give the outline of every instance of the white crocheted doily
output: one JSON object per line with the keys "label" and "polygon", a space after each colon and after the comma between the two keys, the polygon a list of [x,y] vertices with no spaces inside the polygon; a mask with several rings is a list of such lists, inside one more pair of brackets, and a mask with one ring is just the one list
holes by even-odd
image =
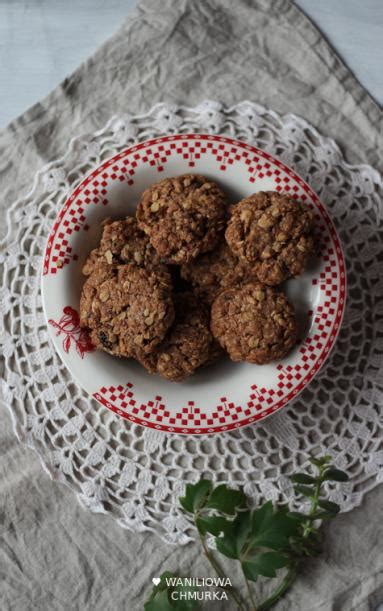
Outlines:
{"label": "white crocheted doily", "polygon": [[[383,479],[383,359],[383,324],[382,231],[378,229],[382,214],[383,187],[380,175],[370,166],[348,166],[335,142],[324,138],[304,120],[292,115],[281,116],[256,104],[244,102],[230,108],[209,100],[194,108],[157,105],[146,115],[114,117],[105,128],[94,134],[72,140],[64,157],[48,165],[37,174],[31,192],[13,205],[9,213],[8,234],[2,249],[1,340],[5,364],[4,399],[12,415],[16,434],[20,440],[36,450],[50,476],[70,485],[84,505],[95,512],[107,512],[116,517],[121,525],[135,531],[151,530],[169,542],[186,543],[195,533],[176,505],[185,481],[194,481],[203,474],[217,481],[227,481],[236,486],[243,485],[246,493],[256,501],[266,498],[285,500],[291,497],[288,475],[306,463],[309,453],[330,453],[339,467],[348,471],[352,477],[350,482],[331,494],[345,512],[358,505],[366,492]],[[286,408],[261,423],[228,433],[199,437],[186,437],[161,433],[134,425],[116,416],[86,395],[75,383],[55,352],[49,340],[41,305],[40,286],[42,255],[49,229],[68,194],[94,166],[133,143],[169,133],[194,131],[225,134],[255,145],[271,153],[293,168],[309,183],[329,209],[342,239],[348,270],[348,305],[339,338],[327,363],[305,391]]]}

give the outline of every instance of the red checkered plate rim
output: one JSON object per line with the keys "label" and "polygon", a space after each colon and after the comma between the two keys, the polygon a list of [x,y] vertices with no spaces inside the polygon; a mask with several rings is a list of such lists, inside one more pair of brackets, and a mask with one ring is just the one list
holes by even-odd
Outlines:
{"label": "red checkered plate rim", "polygon": [[[249,144],[226,137],[200,134],[164,136],[134,145],[107,160],[86,176],[69,197],[57,216],[47,242],[43,266],[42,287],[43,304],[51,337],[58,352],[66,365],[83,388],[99,402],[123,418],[150,428],[174,433],[189,434],[217,433],[241,427],[262,419],[284,406],[305,388],[322,366],[333,346],[339,331],[345,306],[346,280],[344,257],[338,235],[326,209],[312,190],[296,173],[270,154]],[[133,212],[141,193],[146,187],[162,178],[187,172],[203,173],[218,181],[235,201],[260,190],[274,190],[287,193],[311,208],[315,213],[321,252],[314,266],[299,278],[287,282],[286,289],[292,300],[301,300],[302,334],[300,343],[288,357],[281,362],[262,367],[246,364],[223,363],[200,371],[188,381],[177,385],[148,374],[131,360],[119,359],[94,351],[85,332],[79,328],[78,310],[79,296],[83,280],[81,268],[88,253],[97,244],[101,220],[107,216],[120,217]]]}

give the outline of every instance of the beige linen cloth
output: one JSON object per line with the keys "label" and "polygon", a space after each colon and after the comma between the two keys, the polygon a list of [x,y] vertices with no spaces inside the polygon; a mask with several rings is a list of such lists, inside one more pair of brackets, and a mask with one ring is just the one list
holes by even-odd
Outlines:
{"label": "beige linen cloth", "polygon": [[[147,111],[154,103],[163,101],[194,105],[204,99],[216,99],[229,105],[248,98],[282,113],[293,112],[313,123],[322,134],[335,138],[351,163],[368,163],[383,172],[382,111],[356,81],[318,31],[290,0],[141,0],[136,11],[113,37],[45,99],[14,121],[0,133],[0,203],[2,212],[30,187],[35,172],[45,163],[62,155],[71,136],[100,129],[112,115],[125,112],[137,113]],[[152,579],[166,568],[180,571],[184,575],[212,576],[212,572],[200,558],[198,546],[194,544],[178,549],[165,544],[152,534],[133,534],[120,528],[112,519],[83,510],[70,490],[48,478],[33,451],[18,444],[12,432],[9,415],[2,405],[0,412],[0,605],[1,611],[56,610],[141,610]],[[301,577],[276,609],[296,611],[365,611],[374,609],[383,599],[383,490],[381,486],[367,495],[362,506],[349,514],[341,516],[328,528],[325,553],[319,558],[308,562]],[[209,609],[232,609],[227,602],[223,607],[210,605]]]}

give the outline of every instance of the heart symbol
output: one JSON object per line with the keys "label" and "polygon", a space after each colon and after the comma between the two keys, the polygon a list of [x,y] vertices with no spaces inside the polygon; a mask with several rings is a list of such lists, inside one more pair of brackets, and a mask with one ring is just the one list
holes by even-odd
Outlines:
{"label": "heart symbol", "polygon": [[161,580],[159,577],[153,577],[152,580],[153,584],[157,586],[158,586]]}

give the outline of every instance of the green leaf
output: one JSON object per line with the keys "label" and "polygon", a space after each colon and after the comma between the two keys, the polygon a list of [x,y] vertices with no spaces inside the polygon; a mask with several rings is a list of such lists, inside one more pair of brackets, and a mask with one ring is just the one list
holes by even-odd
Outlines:
{"label": "green leaf", "polygon": [[322,459],[313,457],[310,457],[309,460],[309,462],[319,468],[323,466],[323,464],[324,464]]}
{"label": "green leaf", "polygon": [[213,489],[205,506],[206,508],[215,509],[229,515],[234,515],[237,509],[235,508],[244,507],[246,503],[246,498],[242,491],[235,490],[230,488],[225,484],[222,484]]}
{"label": "green leaf", "polygon": [[248,511],[244,512],[240,512],[232,522],[232,532],[236,539],[237,545],[237,554],[241,551],[245,544],[248,538],[251,528],[251,513]]}
{"label": "green leaf", "polygon": [[225,518],[221,516],[199,516],[196,520],[196,525],[199,532],[203,535],[207,533],[217,536],[226,531],[230,526],[230,522]]}
{"label": "green leaf", "polygon": [[321,457],[315,457],[311,456],[308,461],[319,468],[327,464],[331,461],[331,456],[329,455],[325,455]]}
{"label": "green leaf", "polygon": [[225,556],[232,559],[239,559],[239,553],[238,555],[236,540],[234,536],[227,534],[225,536],[216,539],[216,547],[219,552]]}
{"label": "green leaf", "polygon": [[255,565],[250,561],[245,561],[241,563],[242,565],[243,572],[246,578],[251,581],[255,582],[257,579],[259,575],[259,573],[256,565]]}
{"label": "green leaf", "polygon": [[299,484],[295,484],[294,487],[295,492],[309,498],[313,498],[315,493],[313,488],[311,487]]}
{"label": "green leaf", "polygon": [[221,484],[214,488],[211,480],[202,479],[194,484],[187,484],[185,491],[185,496],[179,499],[181,505],[184,510],[191,513],[195,513],[202,509],[215,509],[225,514],[231,515],[235,515],[236,509],[244,507],[246,503],[246,498],[242,491],[235,490],[230,488],[225,484]]}
{"label": "green leaf", "polygon": [[262,531],[269,525],[271,520],[274,513],[273,505],[271,501],[267,501],[257,510],[253,511],[252,516],[252,534],[255,535]]}
{"label": "green leaf", "polygon": [[194,513],[200,509],[204,504],[212,488],[212,484],[211,480],[202,479],[195,484],[187,484],[184,497],[180,497],[179,501],[183,509],[188,512]]}
{"label": "green leaf", "polygon": [[318,503],[320,507],[324,509],[328,512],[332,514],[337,514],[340,510],[340,506],[336,503],[327,500],[321,499],[319,499]]}
{"label": "green leaf", "polygon": [[316,483],[316,479],[304,473],[298,473],[291,476],[291,481],[298,484],[314,484]]}
{"label": "green leaf", "polygon": [[242,563],[243,570],[247,578],[255,582],[257,578],[260,575],[267,577],[276,577],[276,571],[281,568],[288,566],[289,562],[289,558],[286,556],[276,552],[263,552],[255,555]]}
{"label": "green leaf", "polygon": [[298,532],[299,524],[289,516],[288,506],[281,506],[274,509],[273,504],[269,501],[259,509],[253,512],[252,517],[252,530],[249,538],[250,548],[254,553],[256,548],[263,547],[267,547],[271,549],[281,549],[287,546],[289,537]]}
{"label": "green leaf", "polygon": [[282,506],[274,508],[271,501],[267,501],[260,509],[253,511],[252,518],[252,539],[260,535],[264,536],[267,533],[273,533],[277,532],[287,536],[293,533],[296,529],[296,525],[288,515],[288,507]]}
{"label": "green leaf", "polygon": [[272,531],[269,531],[250,538],[251,546],[251,550],[255,550],[257,548],[267,548],[275,550],[279,550],[285,548],[288,544],[288,536],[285,534],[277,531],[273,532]]}
{"label": "green leaf", "polygon": [[238,559],[248,539],[251,528],[251,515],[249,511],[238,513],[232,522],[227,522],[227,528],[223,536],[216,539],[217,550],[227,557]]}
{"label": "green leaf", "polygon": [[329,468],[331,469],[326,470],[324,474],[323,479],[326,480],[340,482],[346,482],[349,480],[349,476],[343,471],[333,468]]}

